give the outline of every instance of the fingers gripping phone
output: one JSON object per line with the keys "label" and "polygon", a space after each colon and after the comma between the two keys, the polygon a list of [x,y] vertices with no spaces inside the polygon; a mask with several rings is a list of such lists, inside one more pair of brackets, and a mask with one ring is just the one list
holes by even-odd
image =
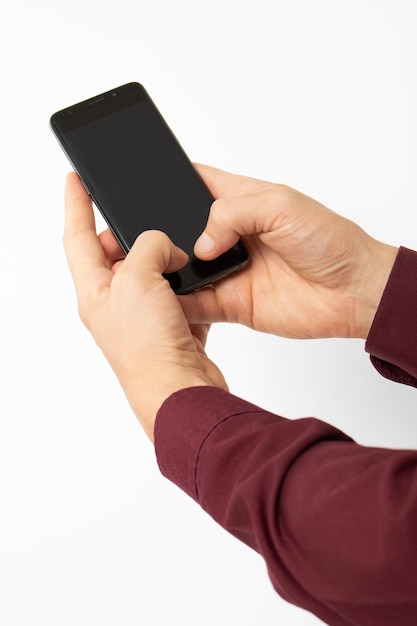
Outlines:
{"label": "fingers gripping phone", "polygon": [[184,294],[211,283],[242,267],[248,259],[247,252],[241,242],[213,261],[201,261],[193,255],[194,243],[204,229],[213,197],[195,169],[142,85],[130,83],[69,107],[54,114],[50,121],[51,127],[73,167],[125,253],[127,253],[140,233],[149,229],[161,230],[189,255],[189,262],[182,270],[165,275],[176,294]]}

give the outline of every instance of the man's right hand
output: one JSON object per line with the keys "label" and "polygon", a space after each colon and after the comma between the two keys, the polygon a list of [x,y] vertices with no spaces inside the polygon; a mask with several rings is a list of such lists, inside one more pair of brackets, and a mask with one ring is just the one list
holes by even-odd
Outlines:
{"label": "man's right hand", "polygon": [[220,321],[239,322],[257,330],[291,338],[358,337],[366,338],[394,262],[398,249],[373,239],[354,223],[331,211],[314,200],[289,187],[235,175],[205,166],[196,166],[215,198],[203,236],[196,242],[195,255],[204,260],[212,259],[229,249],[240,237],[249,251],[250,260],[246,268],[229,276],[210,287],[180,298],[189,323],[202,323]]}

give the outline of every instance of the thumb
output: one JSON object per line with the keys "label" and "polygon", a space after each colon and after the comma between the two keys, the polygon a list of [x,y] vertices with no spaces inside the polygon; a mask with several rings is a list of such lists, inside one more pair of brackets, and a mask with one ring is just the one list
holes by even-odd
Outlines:
{"label": "thumb", "polygon": [[186,264],[188,257],[185,252],[173,244],[166,234],[159,231],[152,231],[148,230],[139,235],[123,263],[123,268],[126,272],[130,270],[137,272],[137,268],[141,269],[140,274],[146,281],[152,273],[160,274],[173,272],[178,270]]}
{"label": "thumb", "polygon": [[273,210],[273,190],[269,189],[256,193],[218,199],[212,204],[205,229],[195,243],[194,251],[196,256],[204,260],[213,259],[230,249],[241,237],[270,231],[274,223]]}

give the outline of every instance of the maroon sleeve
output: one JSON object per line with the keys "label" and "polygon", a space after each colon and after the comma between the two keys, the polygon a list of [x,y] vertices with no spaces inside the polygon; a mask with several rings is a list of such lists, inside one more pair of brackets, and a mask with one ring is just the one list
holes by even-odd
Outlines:
{"label": "maroon sleeve", "polygon": [[[155,448],[161,472],[194,498],[221,526],[263,555],[275,590],[285,599],[313,613],[327,623],[336,626],[415,626],[417,622],[417,452],[363,447],[335,428],[314,418],[291,420],[272,414],[217,388],[197,387],[182,390],[168,398],[159,411],[155,427]],[[366,347],[377,366],[388,378],[416,385],[417,369],[416,319],[417,301],[414,276],[417,269],[417,254],[401,248],[371,330]]]}
{"label": "maroon sleeve", "polygon": [[373,364],[382,375],[392,380],[417,387],[417,252],[401,247],[399,251],[366,342],[366,350],[370,353]]}
{"label": "maroon sleeve", "polygon": [[155,427],[155,445],[160,470],[199,503],[219,524],[261,554],[265,561],[274,587],[283,598],[313,613],[327,623],[339,626],[391,626],[395,624],[414,626],[417,622],[417,452],[362,447],[333,427],[313,418],[289,420],[267,412],[217,388],[197,387],[183,390],[171,396],[160,409]]}

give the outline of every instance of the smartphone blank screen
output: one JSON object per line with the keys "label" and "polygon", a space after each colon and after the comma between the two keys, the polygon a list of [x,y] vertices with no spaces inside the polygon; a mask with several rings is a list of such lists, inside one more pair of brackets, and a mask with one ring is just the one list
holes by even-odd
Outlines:
{"label": "smartphone blank screen", "polygon": [[214,261],[204,262],[194,258],[193,249],[196,240],[204,228],[213,198],[158,110],[142,86],[136,83],[131,83],[68,108],[53,115],[51,119],[51,126],[86,187],[125,251],[130,249],[138,235],[145,230],[156,229],[165,232],[175,244],[189,254],[190,260],[186,268],[169,276],[175,291],[187,291],[211,282],[242,266],[247,259],[247,252],[240,243]]}
{"label": "smartphone blank screen", "polygon": [[191,254],[196,240],[204,227],[212,200],[211,195],[199,179],[186,156],[181,154],[177,141],[161,120],[150,101],[145,100],[90,122],[66,133],[66,142],[75,153],[82,154],[84,180],[101,206],[112,214],[112,223],[129,249],[140,232],[149,229],[158,229],[166,232],[176,244]]}

